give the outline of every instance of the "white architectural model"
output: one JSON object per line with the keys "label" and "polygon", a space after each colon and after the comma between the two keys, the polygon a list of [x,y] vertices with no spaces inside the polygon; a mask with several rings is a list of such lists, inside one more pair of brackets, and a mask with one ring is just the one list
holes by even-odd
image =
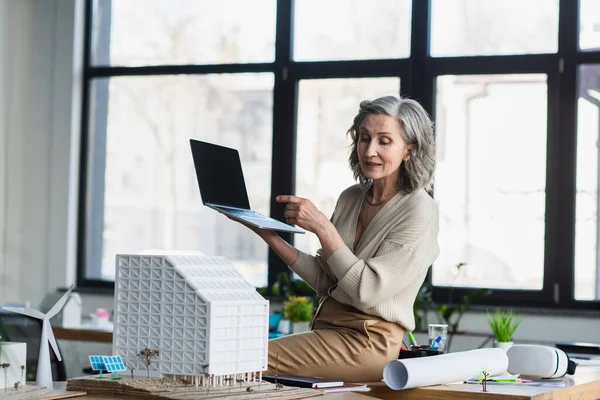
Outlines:
{"label": "white architectural model", "polygon": [[46,314],[34,309],[28,308],[4,306],[2,309],[25,315],[42,320],[42,328],[40,341],[39,354],[36,379],[36,385],[43,386],[53,390],[53,383],[51,366],[49,348],[49,343],[58,360],[62,361],[59,349],[49,320],[58,313],[59,313],[67,301],[73,289],[73,284],[67,292],[58,300]]}
{"label": "white architectural model", "polygon": [[[158,373],[171,377],[189,380],[198,385],[218,385],[233,381],[261,379],[263,370],[268,368],[268,326],[269,304],[243,276],[238,272],[230,261],[223,257],[147,255],[117,255],[117,266],[115,284],[115,307],[113,343],[113,354],[120,355],[128,368],[134,368],[137,374],[146,374],[146,367],[154,376]],[[159,350],[159,354],[148,366],[139,353],[144,348]]]}

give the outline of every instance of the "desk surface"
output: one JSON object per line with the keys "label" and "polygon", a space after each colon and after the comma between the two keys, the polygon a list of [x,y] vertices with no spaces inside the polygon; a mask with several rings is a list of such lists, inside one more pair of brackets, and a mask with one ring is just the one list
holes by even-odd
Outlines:
{"label": "desk surface", "polygon": [[[562,388],[509,385],[488,385],[488,393],[483,393],[480,385],[470,384],[456,384],[440,385],[407,390],[395,391],[386,386],[383,382],[369,384],[373,391],[357,393],[350,392],[334,393],[316,397],[314,399],[340,400],[369,400],[374,398],[389,400],[448,400],[452,399],[479,400],[483,398],[490,400],[563,400],[571,399],[588,400],[600,399],[600,367],[586,366],[588,367],[579,367],[575,376],[568,376],[564,378],[567,386]],[[89,395],[81,398],[87,400],[94,400],[107,399],[107,397],[95,395]]]}
{"label": "desk surface", "polygon": [[383,382],[371,384],[373,391],[362,394],[379,399],[394,400],[409,400],[450,399],[481,400],[484,394],[486,399],[535,400],[589,399],[594,400],[600,398],[600,367],[584,366],[578,366],[576,375],[563,377],[567,387],[544,387],[520,385],[487,385],[488,393],[483,393],[481,385],[471,384],[447,384],[400,391],[395,391],[386,386]]}
{"label": "desk surface", "polygon": [[[328,400],[373,400],[373,397],[369,397],[362,394],[350,392],[343,392],[341,393],[334,393],[328,394],[324,396],[319,396],[308,398],[311,400],[321,400],[319,399]],[[73,400],[81,399],[82,400],[106,400],[108,399],[115,400],[114,396],[109,397],[94,395],[85,395],[87,396],[73,398]]]}

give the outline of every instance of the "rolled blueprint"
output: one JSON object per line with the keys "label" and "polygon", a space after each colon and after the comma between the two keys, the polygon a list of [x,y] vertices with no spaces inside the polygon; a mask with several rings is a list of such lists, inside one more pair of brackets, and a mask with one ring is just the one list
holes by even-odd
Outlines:
{"label": "rolled blueprint", "polygon": [[386,365],[383,372],[384,382],[391,388],[395,390],[407,389],[424,386],[460,382],[470,379],[478,379],[484,369],[492,376],[506,373],[508,365],[508,358],[504,350],[497,348],[488,348],[417,358],[393,360]]}

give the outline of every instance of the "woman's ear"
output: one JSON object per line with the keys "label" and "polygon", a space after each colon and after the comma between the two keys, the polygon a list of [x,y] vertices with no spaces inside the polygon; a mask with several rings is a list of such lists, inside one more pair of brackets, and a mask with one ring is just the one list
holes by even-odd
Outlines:
{"label": "woman's ear", "polygon": [[410,158],[411,157],[414,146],[415,145],[411,144],[407,146],[407,151],[403,159],[403,161],[408,161]]}

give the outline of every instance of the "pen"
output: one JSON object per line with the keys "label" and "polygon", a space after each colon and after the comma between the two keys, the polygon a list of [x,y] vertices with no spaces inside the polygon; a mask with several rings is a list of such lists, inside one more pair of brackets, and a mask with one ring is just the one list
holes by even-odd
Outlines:
{"label": "pen", "polygon": [[[517,381],[502,381],[486,380],[486,384],[489,385],[497,385],[516,384],[523,384],[523,382]],[[480,380],[470,379],[466,381],[465,382],[465,383],[470,384],[481,384]]]}
{"label": "pen", "polygon": [[440,341],[441,341],[442,337],[443,336],[438,336],[432,344],[431,344],[430,348],[433,349],[437,349]]}
{"label": "pen", "polygon": [[412,333],[410,332],[408,332],[408,336],[412,346],[414,347],[418,347],[418,345]]}

